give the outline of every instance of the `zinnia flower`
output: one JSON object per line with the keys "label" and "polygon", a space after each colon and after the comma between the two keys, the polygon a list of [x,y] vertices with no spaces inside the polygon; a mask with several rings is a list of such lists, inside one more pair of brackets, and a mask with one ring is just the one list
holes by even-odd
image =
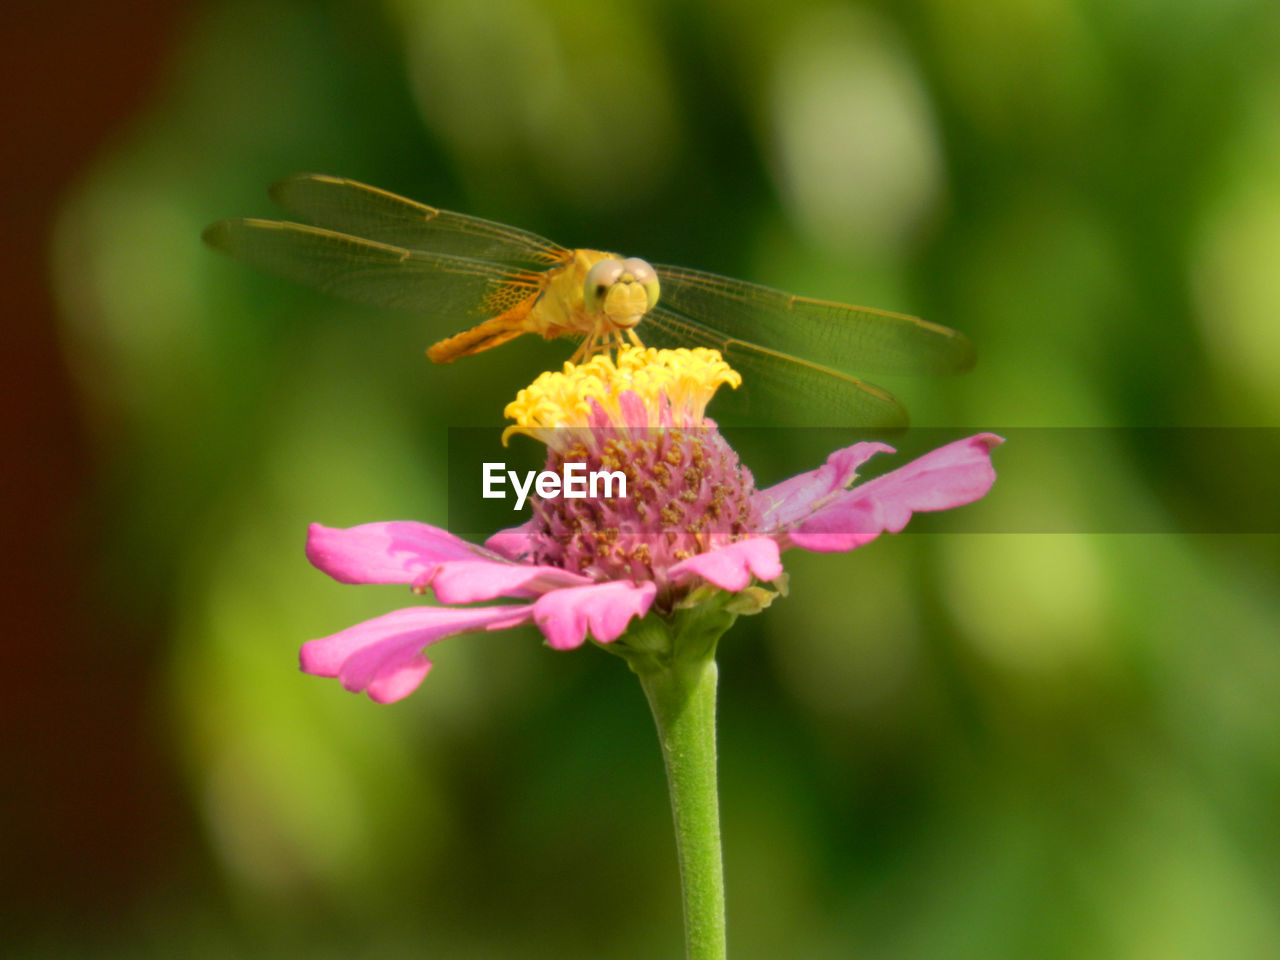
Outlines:
{"label": "zinnia flower", "polygon": [[[625,474],[627,496],[616,499],[531,498],[534,516],[526,525],[495,534],[481,547],[437,527],[412,521],[372,523],[345,529],[311,525],[306,555],[316,567],[343,583],[406,583],[417,593],[431,591],[442,605],[403,608],[303,645],[300,660],[304,672],[339,679],[345,688],[384,703],[401,699],[417,687],[432,665],[422,651],[439,640],[462,633],[535,623],[554,650],[574,649],[589,638],[606,645],[620,639],[635,618],[670,617],[691,604],[740,599],[733,613],[758,611],[774,596],[761,586],[782,577],[781,551],[793,547],[819,552],[846,552],[905,526],[914,512],[945,510],[982,498],[995,480],[989,452],[1002,439],[987,433],[950,443],[870,482],[854,485],[859,467],[875,454],[895,452],[883,443],[863,442],[835,451],[822,466],[760,491],[704,410],[720,384],[739,385],[740,378],[715,351],[625,348],[615,361],[606,354],[537,378],[505,411],[516,423],[506,431],[529,434],[547,444],[547,469],[560,474],[566,461]],[[464,608],[500,598],[516,602]]]}

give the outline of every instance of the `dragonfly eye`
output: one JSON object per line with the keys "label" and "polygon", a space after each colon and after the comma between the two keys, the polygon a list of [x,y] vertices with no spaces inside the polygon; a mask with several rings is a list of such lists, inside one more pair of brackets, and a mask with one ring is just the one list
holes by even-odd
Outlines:
{"label": "dragonfly eye", "polygon": [[655,306],[659,298],[660,286],[656,271],[647,261],[639,258],[630,258],[623,263],[627,272],[631,274],[635,282],[639,283],[646,291],[648,306],[651,310]]}
{"label": "dragonfly eye", "polygon": [[584,286],[584,306],[589,313],[595,313],[602,310],[609,290],[627,270],[622,261],[610,258],[599,261],[589,269]]}

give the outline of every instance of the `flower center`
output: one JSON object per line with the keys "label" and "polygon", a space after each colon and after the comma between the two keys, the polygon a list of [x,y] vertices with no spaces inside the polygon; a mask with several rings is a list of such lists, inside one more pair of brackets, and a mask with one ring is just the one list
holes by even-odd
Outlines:
{"label": "flower center", "polygon": [[704,411],[720,384],[740,385],[741,379],[715,351],[624,348],[615,360],[604,354],[579,365],[566,364],[562,373],[544,373],[506,409],[506,415],[517,422],[504,433],[523,432],[548,445],[546,469],[562,475],[565,463],[584,463],[587,473],[620,472],[626,479],[625,497],[534,498],[533,559],[603,579],[655,580],[663,588],[670,565],[749,535],[758,527],[753,478]]}

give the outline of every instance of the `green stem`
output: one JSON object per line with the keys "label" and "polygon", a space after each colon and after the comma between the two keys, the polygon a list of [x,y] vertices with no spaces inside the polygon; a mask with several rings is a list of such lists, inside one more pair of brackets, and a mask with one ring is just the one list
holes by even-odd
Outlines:
{"label": "green stem", "polygon": [[648,663],[647,669],[636,669],[656,722],[664,760],[673,814],[683,895],[687,960],[726,960],[723,877],[716,768],[715,711],[717,676],[713,642],[703,658]]}

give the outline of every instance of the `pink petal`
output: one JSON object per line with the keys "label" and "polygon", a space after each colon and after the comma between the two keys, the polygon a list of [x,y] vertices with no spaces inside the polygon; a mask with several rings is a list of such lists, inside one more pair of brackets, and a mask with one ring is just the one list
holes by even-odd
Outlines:
{"label": "pink petal", "polygon": [[736,592],[748,586],[753,576],[762,581],[771,581],[781,575],[783,569],[780,561],[778,544],[769,537],[757,537],[735,542],[723,547],[684,560],[672,566],[668,572],[675,581],[692,576],[698,576],[725,590]]}
{"label": "pink petal", "polygon": [[522,525],[502,530],[488,538],[484,545],[487,550],[511,560],[522,560],[532,551],[532,535],[536,525],[536,520],[532,519]]}
{"label": "pink petal", "polygon": [[409,520],[367,524],[345,529],[313,524],[309,527],[306,551],[309,561],[317,568],[343,583],[410,583],[443,561],[484,556],[484,551],[446,531],[429,525]]}
{"label": "pink petal", "polygon": [[500,596],[530,598],[558,588],[586,585],[595,582],[589,577],[553,566],[539,566],[484,559],[470,559],[445,562],[434,568],[430,576],[421,577],[413,583],[416,590],[429,585],[441,603],[460,604],[491,600]]}
{"label": "pink petal", "polygon": [[399,610],[355,625],[333,635],[304,643],[299,654],[302,671],[318,676],[339,678],[344,688],[353,692],[366,691],[374,701],[385,703],[400,699],[416,688],[431,666],[422,652],[424,647],[446,637],[479,629],[508,627],[527,621],[532,612],[530,605],[509,605],[484,608],[454,609],[439,607],[416,607]]}
{"label": "pink petal", "polygon": [[432,665],[423,653],[419,653],[397,666],[381,671],[376,679],[369,683],[366,693],[373,701],[384,704],[398,701],[412,693],[426,676]]}
{"label": "pink petal", "polygon": [[828,498],[845,490],[856,478],[858,468],[878,452],[893,453],[895,448],[877,442],[860,442],[833,452],[822,467],[797,475],[757,493],[755,501],[763,521],[764,529],[772,531],[795,522],[810,514]]}
{"label": "pink petal", "polygon": [[1004,440],[992,434],[981,434],[943,446],[891,472],[842,494],[784,533],[790,544],[816,552],[843,552],[865,544],[885,531],[897,533],[905,527],[913,513],[948,509],[975,501],[987,493],[996,479],[990,460],[990,450]]}
{"label": "pink petal", "polygon": [[533,604],[533,618],[553,649],[564,650],[576,648],[584,642],[588,631],[599,643],[610,643],[622,634],[632,617],[644,617],[657,594],[655,583],[647,582],[637,585],[628,581],[612,581],[586,586],[565,588],[545,594]]}

